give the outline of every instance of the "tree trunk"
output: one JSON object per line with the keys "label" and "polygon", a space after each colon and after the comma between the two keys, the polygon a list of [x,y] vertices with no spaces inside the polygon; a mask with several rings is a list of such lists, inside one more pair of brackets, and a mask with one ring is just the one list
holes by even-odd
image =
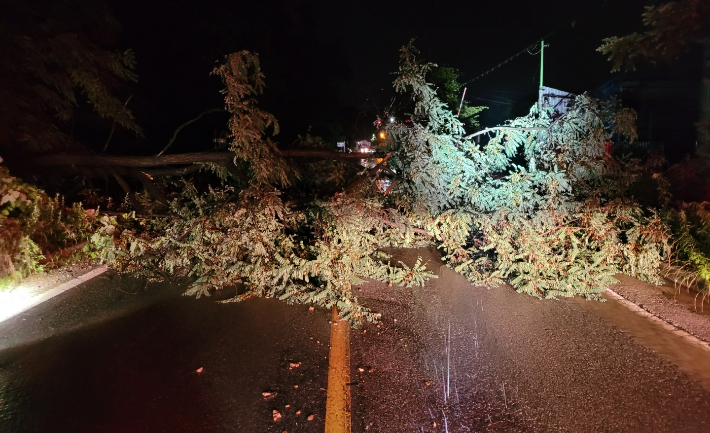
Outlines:
{"label": "tree trunk", "polygon": [[[34,161],[35,165],[44,166],[62,166],[60,165],[99,167],[155,167],[165,165],[173,165],[212,162],[218,163],[231,162],[235,155],[231,152],[196,152],[192,153],[175,154],[158,156],[115,156],[84,154],[60,154],[41,156]],[[382,156],[378,154],[342,153],[318,149],[283,149],[278,151],[277,156],[289,158],[331,159],[345,162]]]}

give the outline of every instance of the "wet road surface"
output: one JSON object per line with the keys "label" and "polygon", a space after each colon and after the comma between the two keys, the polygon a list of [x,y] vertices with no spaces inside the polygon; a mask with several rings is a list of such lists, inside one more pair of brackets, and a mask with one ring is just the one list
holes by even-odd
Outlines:
{"label": "wet road surface", "polygon": [[[301,306],[292,307],[275,300],[252,300],[239,304],[216,304],[214,298],[193,299],[180,296],[184,288],[168,284],[150,284],[128,277],[105,274],[0,325],[0,432],[244,432],[323,431],[327,380],[328,312]],[[276,397],[266,402],[262,395],[264,391],[277,392]],[[278,424],[273,421],[273,409],[279,410],[283,417]],[[299,367],[289,368],[291,362],[301,363]],[[310,423],[305,417],[315,415]]]}
{"label": "wet road surface", "polygon": [[380,328],[371,325],[353,333],[352,361],[357,385],[353,387],[354,432],[453,432],[500,431],[551,432],[710,432],[710,353],[690,346],[650,321],[631,312],[616,302],[603,303],[579,300],[543,301],[515,293],[508,287],[487,288],[471,286],[463,277],[436,262],[436,253],[420,250],[399,253],[404,262],[414,262],[418,253],[430,260],[430,269],[440,276],[422,288],[389,288],[381,284],[368,284],[360,292],[360,301],[385,314]]}
{"label": "wet road surface", "polygon": [[[360,291],[360,300],[383,315],[381,326],[369,325],[351,332],[353,432],[591,432],[710,432],[710,358],[707,351],[690,346],[615,302],[598,303],[575,300],[541,301],[503,287],[489,289],[474,286],[436,261],[436,254],[428,250],[398,252],[406,263],[423,254],[439,277],[422,288],[391,288],[381,284],[366,284]],[[261,299],[235,304],[216,304],[214,298],[196,299],[181,297],[182,286],[153,283],[107,273],[0,325],[0,432],[322,432],[324,427],[330,312]],[[268,402],[261,396],[265,390],[278,393]],[[273,409],[283,414],[279,424],[272,420]],[[302,364],[289,369],[291,362]]]}

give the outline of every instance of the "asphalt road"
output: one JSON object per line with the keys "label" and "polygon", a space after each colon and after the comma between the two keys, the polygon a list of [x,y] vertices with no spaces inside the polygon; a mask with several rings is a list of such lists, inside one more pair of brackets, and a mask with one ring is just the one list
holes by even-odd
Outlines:
{"label": "asphalt road", "polygon": [[[424,254],[439,277],[422,288],[405,289],[370,283],[360,290],[360,300],[384,314],[381,326],[369,325],[351,332],[353,432],[474,432],[479,431],[568,432],[710,432],[710,356],[703,350],[687,346],[676,337],[613,302],[542,301],[514,293],[507,287],[490,288],[474,287],[447,268],[439,265],[430,250],[402,252],[405,262]],[[324,424],[329,333],[329,311],[259,299],[237,304],[218,304],[213,297],[197,300],[180,296],[183,287],[162,283],[151,283],[107,273],[0,324],[0,432],[323,432]],[[274,408],[283,415],[278,424],[272,420]],[[274,398],[265,401],[262,392],[277,392]]]}
{"label": "asphalt road", "polygon": [[710,355],[708,351],[691,346],[654,323],[631,312],[617,302],[596,302],[579,300],[545,301],[518,294],[508,287],[487,288],[471,286],[464,278],[438,263],[431,251],[406,252],[394,258],[413,263],[418,253],[430,261],[430,267],[439,277],[422,288],[388,288],[381,284],[365,285],[359,299],[385,315],[380,327],[369,326],[353,335],[352,361],[359,383],[353,389],[354,431],[400,432],[549,431],[582,432],[710,432]]}
{"label": "asphalt road", "polygon": [[[237,304],[216,304],[214,298],[193,299],[180,296],[184,288],[168,284],[149,284],[133,278],[106,273],[5,322],[0,323],[0,432],[73,432],[244,432],[323,431],[327,380],[327,361],[329,334],[328,313],[323,310],[310,311],[304,306],[290,307],[278,301],[261,299]],[[279,424],[273,421],[274,408],[283,415]],[[261,392],[277,392],[274,398],[266,401]]]}

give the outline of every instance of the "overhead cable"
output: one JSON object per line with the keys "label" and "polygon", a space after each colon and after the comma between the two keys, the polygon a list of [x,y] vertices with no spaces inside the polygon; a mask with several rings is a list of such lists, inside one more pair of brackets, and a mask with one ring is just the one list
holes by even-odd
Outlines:
{"label": "overhead cable", "polygon": [[[557,27],[559,28],[550,32],[505,60],[488,70],[463,83],[462,82],[462,87],[485,76],[496,70],[522,54],[526,52],[532,55],[538,54],[540,52],[533,54],[528,50],[533,49],[539,45],[543,40],[548,39],[555,34],[558,30],[562,30],[562,26]],[[607,2],[609,0],[601,0],[579,12],[571,22],[573,28],[583,15],[589,16],[589,12],[599,6]]]}

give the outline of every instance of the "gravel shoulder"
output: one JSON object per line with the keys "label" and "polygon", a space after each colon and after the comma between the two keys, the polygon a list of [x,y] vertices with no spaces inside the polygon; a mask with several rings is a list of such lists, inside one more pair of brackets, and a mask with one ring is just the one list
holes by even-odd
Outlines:
{"label": "gravel shoulder", "polygon": [[710,308],[707,304],[709,299],[705,299],[704,306],[702,296],[681,286],[668,282],[662,285],[655,285],[643,282],[625,275],[616,275],[620,283],[610,287],[613,291],[657,317],[672,325],[689,333],[706,342],[710,342]]}
{"label": "gravel shoulder", "polygon": [[[34,274],[23,280],[15,287],[20,287],[24,290],[31,296],[36,296],[41,295],[52,289],[77,277],[87,273],[99,265],[86,260],[76,262],[66,264],[60,267],[51,269],[45,272]],[[14,290],[12,288],[7,290]]]}

